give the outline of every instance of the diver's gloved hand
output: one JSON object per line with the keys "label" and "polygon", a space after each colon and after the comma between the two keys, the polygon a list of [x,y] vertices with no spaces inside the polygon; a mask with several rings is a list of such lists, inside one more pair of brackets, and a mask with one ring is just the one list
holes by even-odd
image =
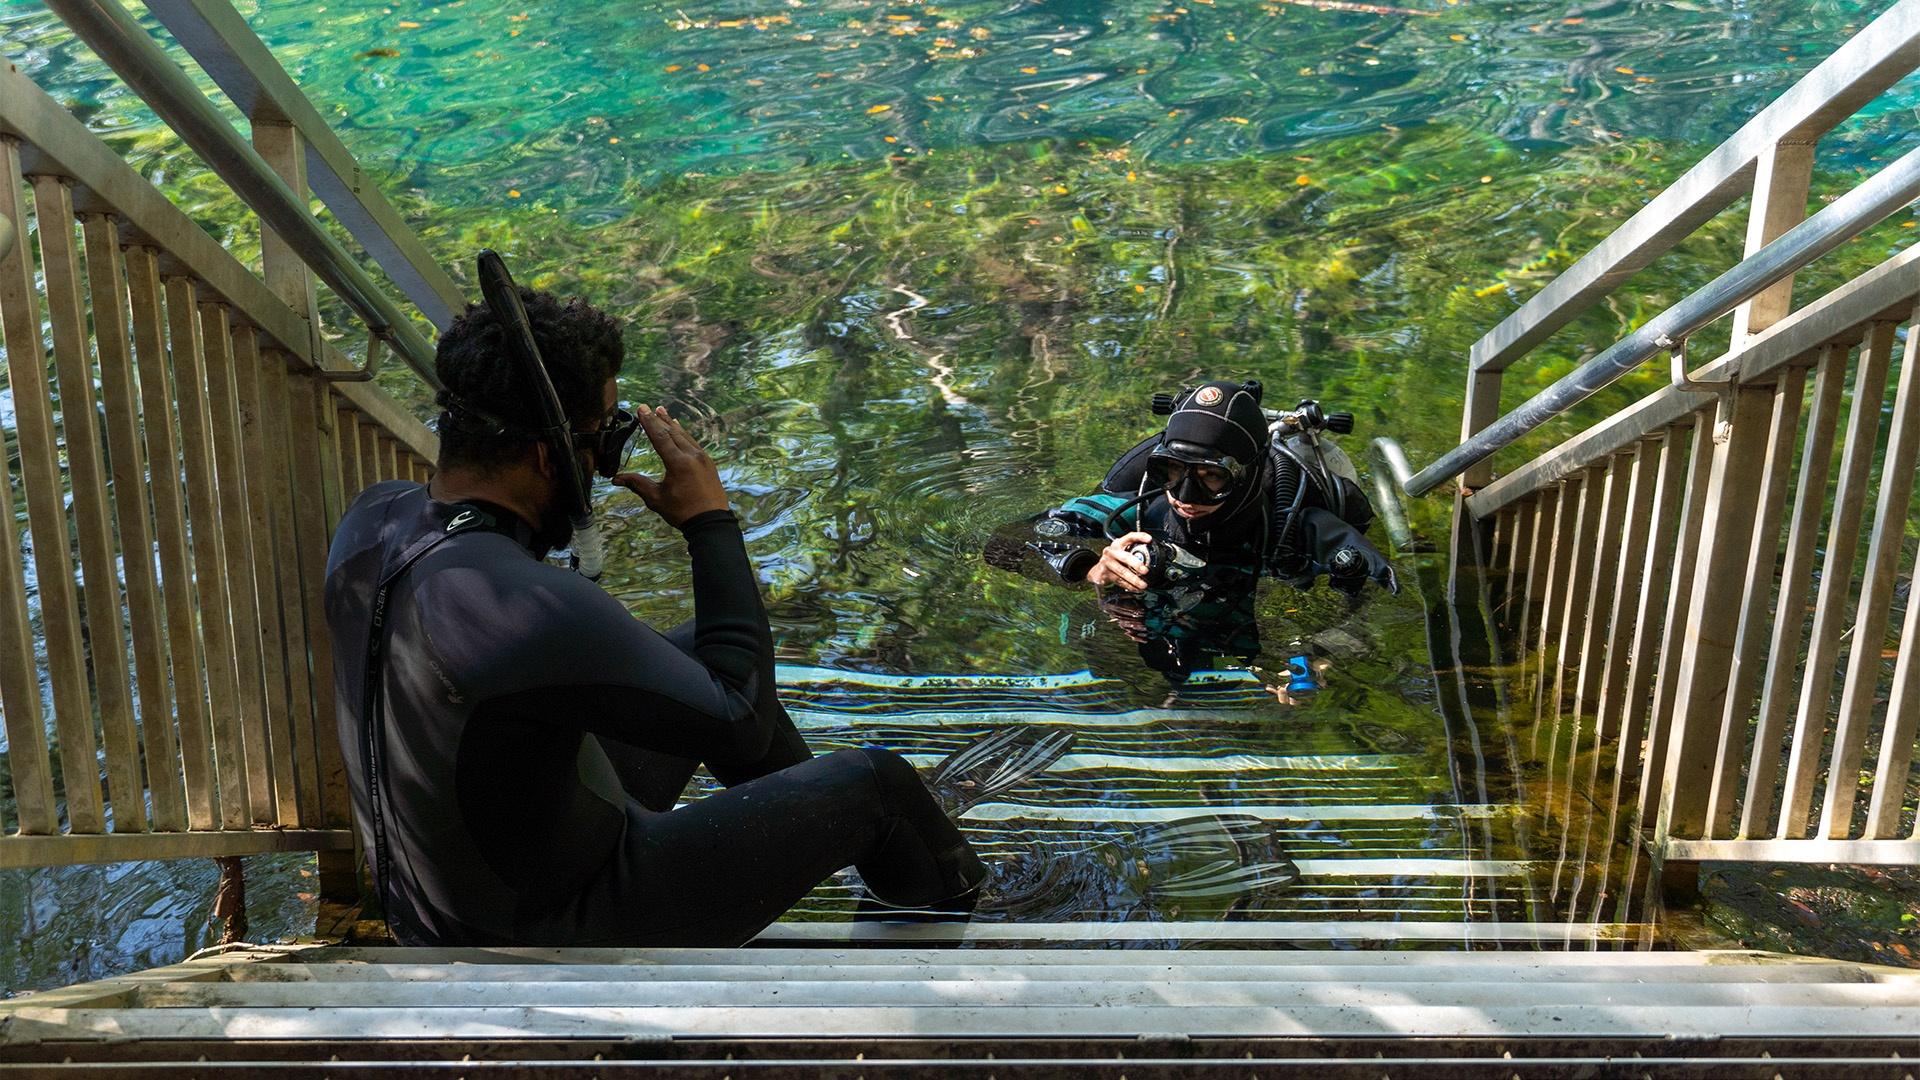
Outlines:
{"label": "diver's gloved hand", "polygon": [[1134,553],[1136,549],[1152,542],[1153,536],[1144,532],[1130,532],[1111,542],[1101,554],[1100,559],[1086,575],[1086,580],[1097,585],[1116,585],[1134,592],[1145,592],[1148,586],[1144,576],[1145,560]]}
{"label": "diver's gloved hand", "polygon": [[640,404],[636,410],[638,421],[661,460],[663,471],[658,481],[641,473],[622,473],[612,478],[612,482],[633,492],[652,510],[676,528],[707,512],[730,509],[726,492],[712,457],[664,410]]}

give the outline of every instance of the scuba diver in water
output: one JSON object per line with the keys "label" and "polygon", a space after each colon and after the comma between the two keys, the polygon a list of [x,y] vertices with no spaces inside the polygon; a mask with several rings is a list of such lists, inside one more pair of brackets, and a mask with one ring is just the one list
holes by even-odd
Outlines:
{"label": "scuba diver in water", "polygon": [[[404,945],[735,945],[746,942],[836,870],[855,865],[872,897],[889,905],[967,912],[987,871],[945,809],[997,794],[1065,753],[1061,740],[1016,729],[983,744],[929,787],[903,757],[875,746],[815,757],[776,697],[773,644],[755,573],[713,459],[665,410],[617,410],[615,377],[624,353],[617,323],[588,305],[516,287],[495,255],[484,253],[479,271],[488,302],[472,306],[440,337],[435,367],[442,382],[439,461],[431,484],[380,482],[360,493],[339,523],[327,561],[324,607],[336,648],[337,724],[357,821],[378,898],[394,937]],[[694,619],[665,633],[654,632],[587,577],[544,560],[557,547],[582,551],[594,472],[631,491],[686,539]],[[658,477],[618,471],[636,426],[660,455]],[[703,764],[725,789],[676,807],[694,771]]]}
{"label": "scuba diver in water", "polygon": [[[1263,410],[1259,382],[1212,381],[1155,399],[1154,412],[1169,417],[1164,430],[1133,447],[1109,470],[1098,491],[996,533],[983,552],[989,563],[1037,577],[1097,584],[1101,609],[1138,645],[1142,662],[1176,682],[1229,656],[1250,664],[1261,648],[1252,592],[1262,575],[1308,589],[1321,577],[1356,601],[1369,581],[1396,593],[1399,586],[1389,561],[1365,536],[1374,514],[1346,455],[1323,434],[1351,432],[1352,416],[1326,413],[1310,399],[1288,413]],[[1310,695],[1326,663],[1295,649],[1280,700],[1294,703]]]}
{"label": "scuba diver in water", "polygon": [[[1169,417],[1165,430],[1132,447],[1109,471],[1099,490],[1029,519],[1032,540],[997,533],[984,553],[990,564],[1025,571],[1036,558],[1060,581],[1084,581],[1140,593],[1199,575],[1204,568],[1231,566],[1307,588],[1323,575],[1338,589],[1357,597],[1369,580],[1395,593],[1399,586],[1390,562],[1364,535],[1375,515],[1345,454],[1321,435],[1352,431],[1351,414],[1325,414],[1317,402],[1305,400],[1292,412],[1272,412],[1262,408],[1260,382],[1211,381],[1173,395],[1155,395],[1154,412]],[[1088,538],[1108,541],[1102,551],[1086,546]]]}
{"label": "scuba diver in water", "polygon": [[[1398,585],[1390,562],[1364,536],[1374,514],[1347,456],[1321,435],[1352,431],[1351,414],[1326,414],[1310,399],[1289,413],[1263,410],[1261,383],[1213,381],[1155,398],[1155,413],[1169,416],[1165,430],[1130,449],[1109,471],[1099,490],[1032,519],[1035,540],[1028,545],[1063,581],[1083,580],[1140,593],[1197,574],[1204,567],[1231,564],[1305,588],[1324,575],[1333,586],[1357,597],[1368,580],[1397,593]],[[1098,553],[1073,539],[1106,539]]]}

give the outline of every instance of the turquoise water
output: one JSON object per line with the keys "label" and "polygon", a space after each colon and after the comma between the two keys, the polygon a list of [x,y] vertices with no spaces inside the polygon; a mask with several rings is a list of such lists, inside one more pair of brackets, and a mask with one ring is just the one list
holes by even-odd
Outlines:
{"label": "turquoise water", "polygon": [[[1268,587],[1260,598],[1263,671],[1202,690],[1176,688],[1150,670],[1090,596],[994,571],[976,557],[992,529],[1090,487],[1118,451],[1153,429],[1147,397],[1198,375],[1259,376],[1279,406],[1310,395],[1360,415],[1359,437],[1393,433],[1422,461],[1452,444],[1467,346],[1885,5],[1877,3],[1076,3],[388,4],[355,2],[241,5],[249,19],[458,281],[480,245],[501,247],[523,280],[588,297],[630,321],[626,396],[675,406],[722,458],[766,592],[790,689],[822,749],[879,740],[928,761],[993,725],[1044,718],[1080,733],[1079,759],[969,822],[975,835],[1016,868],[1079,852],[1074,881],[1032,890],[989,917],[1058,920],[1552,919],[1527,882],[1528,847],[1496,718],[1450,715],[1427,647],[1433,556],[1397,552],[1408,591],[1352,611],[1336,596]],[[5,876],[9,909],[37,911],[8,985],[41,985],[165,959],[199,942],[204,905],[189,885],[150,868]],[[0,1],[0,48],[246,257],[256,243],[240,214],[150,116],[35,2]],[[1583,318],[1510,380],[1509,403],[1738,258],[1742,222],[1728,220],[1635,283],[1636,297]],[[612,592],[661,624],[688,614],[679,541],[630,502],[611,501]],[[1184,902],[1097,867],[1155,861],[1180,844],[1156,825],[1249,815],[1267,831],[1205,826],[1199,848],[1254,873],[1246,887]],[[1913,146],[1919,89],[1913,81],[1823,143],[1826,188]],[[1084,671],[1082,688],[880,697],[864,678],[962,672],[1020,676]],[[260,933],[298,932],[312,914],[285,860],[256,870]],[[1323,692],[1291,707],[1262,690],[1294,640],[1331,662]],[[1868,263],[1911,241],[1908,216],[1840,254],[1836,265]],[[115,936],[116,919],[76,928],[52,913],[87,906],[162,913]],[[809,899],[802,917],[843,916],[853,886],[842,879]],[[1407,872],[1343,872],[1337,859],[1418,859]],[[387,388],[416,403],[419,390],[394,371]]]}

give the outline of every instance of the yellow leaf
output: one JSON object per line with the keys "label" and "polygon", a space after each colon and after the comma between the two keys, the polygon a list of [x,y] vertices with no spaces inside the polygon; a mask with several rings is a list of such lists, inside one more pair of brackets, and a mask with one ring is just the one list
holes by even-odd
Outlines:
{"label": "yellow leaf", "polygon": [[1488,184],[1492,182],[1493,178],[1489,175],[1483,175],[1480,179],[1481,184]]}
{"label": "yellow leaf", "polygon": [[871,106],[867,111],[868,115],[880,114],[891,110],[892,106],[885,104]]}
{"label": "yellow leaf", "polygon": [[665,66],[664,72],[669,73],[673,73],[682,69],[683,66],[676,64]]}
{"label": "yellow leaf", "polygon": [[710,66],[704,63],[701,63],[696,66],[696,70],[703,73],[711,70]]}
{"label": "yellow leaf", "polygon": [[1222,118],[1227,122],[1245,125],[1251,123],[1247,118],[1235,116],[1229,116]]}
{"label": "yellow leaf", "polygon": [[405,29],[414,29],[421,28],[422,24],[418,22],[404,20],[397,23],[398,27]]}
{"label": "yellow leaf", "polygon": [[1616,66],[1614,69],[1617,73],[1625,75],[1632,75],[1636,73],[1634,68],[1623,66]]}
{"label": "yellow leaf", "polygon": [[613,136],[608,139],[609,144],[618,144],[620,141],[619,137]]}
{"label": "yellow leaf", "polygon": [[1449,36],[1451,41],[1458,42],[1463,42],[1467,40],[1464,34],[1454,34]]}
{"label": "yellow leaf", "polygon": [[507,194],[511,198],[517,199],[521,197],[521,192],[516,189],[509,189]]}
{"label": "yellow leaf", "polygon": [[1647,76],[1638,76],[1635,82],[1642,83],[1654,83],[1657,81],[1655,78]]}
{"label": "yellow leaf", "polygon": [[522,22],[526,21],[530,18],[530,14],[524,12],[516,15],[509,16],[509,21],[516,22]]}
{"label": "yellow leaf", "polygon": [[1146,293],[1146,286],[1139,284],[1135,284],[1134,286],[1136,293]]}
{"label": "yellow leaf", "polygon": [[946,99],[941,95],[931,95],[925,99],[931,102],[944,103]]}
{"label": "yellow leaf", "polygon": [[1021,73],[1030,75],[1037,74],[1037,68],[1029,66],[1027,67],[1023,67],[1019,69]]}
{"label": "yellow leaf", "polygon": [[1312,182],[1311,177],[1304,173],[1297,176],[1295,182],[1299,186],[1309,186]]}
{"label": "yellow leaf", "polygon": [[883,141],[887,143],[894,143],[898,141],[896,136],[889,135],[884,137]]}
{"label": "yellow leaf", "polygon": [[[1127,179],[1129,182],[1133,182],[1137,180],[1137,176],[1135,172],[1130,169],[1127,174]],[[1909,222],[1907,226],[1911,227],[1913,223]]]}
{"label": "yellow leaf", "polygon": [[1069,189],[1064,184],[1056,184],[1053,190],[1057,194],[1065,195],[1069,193]]}

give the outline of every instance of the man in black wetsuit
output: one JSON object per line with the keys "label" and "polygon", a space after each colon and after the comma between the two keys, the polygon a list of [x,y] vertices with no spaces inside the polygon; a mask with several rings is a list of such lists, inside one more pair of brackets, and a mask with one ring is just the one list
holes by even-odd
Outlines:
{"label": "man in black wetsuit", "polygon": [[[615,415],[615,378],[623,353],[617,324],[589,306],[521,289],[531,328],[580,449],[578,461],[559,461],[540,436],[539,398],[507,354],[501,321],[487,305],[473,305],[441,338],[435,367],[444,385],[440,460],[432,483],[384,482],[361,493],[338,525],[327,568],[326,610],[335,645],[339,733],[359,826],[394,937],[412,945],[736,945],[750,939],[822,880],[852,863],[876,898],[896,906],[968,907],[986,870],[910,765],[885,749],[848,750],[815,759],[775,696],[772,641],[752,567],[713,460],[667,412],[640,406],[638,421],[661,459],[662,475],[614,477],[684,535],[690,554],[694,619],[661,635],[581,575],[542,560],[570,539],[557,470],[595,467],[601,426]],[[726,789],[677,810],[673,806],[698,765],[705,764]]]}

